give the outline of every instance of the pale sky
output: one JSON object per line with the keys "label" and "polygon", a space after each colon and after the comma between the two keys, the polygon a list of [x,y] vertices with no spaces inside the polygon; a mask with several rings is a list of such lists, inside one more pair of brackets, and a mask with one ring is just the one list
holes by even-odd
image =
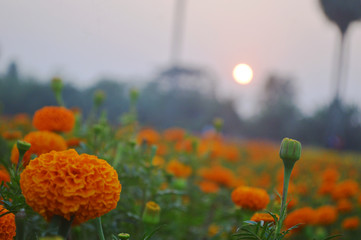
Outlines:
{"label": "pale sky", "polygon": [[[271,73],[292,77],[298,90],[298,102],[304,111],[309,112],[329,101],[334,93],[332,86],[335,63],[335,49],[338,38],[337,28],[328,22],[320,9],[318,0],[188,0],[183,44],[181,58],[184,63],[204,67],[215,73],[218,80],[217,88],[222,96],[235,96],[241,113],[248,112],[256,106],[258,94],[267,76]],[[16,60],[23,74],[37,77],[46,80],[57,75],[78,86],[87,86],[103,76],[112,76],[122,79],[151,79],[159,69],[169,64],[173,14],[175,0],[26,0],[0,0],[0,71],[4,71],[10,61]],[[350,54],[348,58],[347,83],[342,96],[349,103],[361,104],[361,24],[357,23],[351,26],[349,33]],[[232,68],[239,63],[247,63],[254,69],[254,80],[246,86],[237,85],[232,78]]]}

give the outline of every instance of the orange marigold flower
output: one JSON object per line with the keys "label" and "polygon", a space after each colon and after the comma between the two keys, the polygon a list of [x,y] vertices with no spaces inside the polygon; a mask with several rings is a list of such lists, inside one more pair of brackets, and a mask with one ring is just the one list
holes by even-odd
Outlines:
{"label": "orange marigold flower", "polygon": [[192,172],[192,168],[189,166],[182,163],[175,159],[172,159],[168,164],[166,169],[168,173],[175,175],[176,177],[187,178]]}
{"label": "orange marigold flower", "polygon": [[287,229],[292,227],[298,224],[301,224],[294,230],[297,231],[301,229],[305,226],[311,224],[313,224],[315,216],[314,217],[315,210],[309,207],[305,207],[303,208],[302,208],[295,210],[288,214],[285,220],[285,226]]}
{"label": "orange marigold flower", "polygon": [[20,113],[20,114],[15,115],[13,119],[14,123],[16,126],[23,125],[30,125],[30,118],[28,114],[24,113]]}
{"label": "orange marigold flower", "polygon": [[[30,148],[25,154],[23,158],[23,165],[26,166],[30,160],[32,154],[35,154],[39,156],[42,154],[47,153],[53,150],[58,151],[62,151],[67,149],[67,144],[63,137],[55,133],[50,132],[46,131],[36,131],[28,134],[24,137],[24,141],[25,141],[31,144]],[[19,154],[16,144],[15,143],[11,152],[11,160],[14,164],[18,162]]]}
{"label": "orange marigold flower", "polygon": [[75,122],[75,118],[73,112],[67,108],[54,106],[46,106],[36,111],[33,118],[33,126],[39,130],[66,132],[70,131],[73,129]]}
{"label": "orange marigold flower", "polygon": [[156,155],[152,160],[152,165],[156,167],[162,167],[164,165],[165,161],[162,157]]}
{"label": "orange marigold flower", "polygon": [[346,218],[342,223],[342,227],[347,230],[354,230],[358,229],[359,225],[360,225],[360,221],[359,217],[348,217],[350,218]]}
{"label": "orange marigold flower", "polygon": [[159,142],[160,138],[160,136],[158,132],[153,129],[149,128],[145,129],[144,129],[139,132],[137,138],[138,143],[140,144],[145,141],[146,143],[151,145],[156,143]]}
{"label": "orange marigold flower", "polygon": [[117,173],[105,160],[99,159],[95,156],[86,154],[79,155],[74,149],[58,152],[54,151],[44,154],[33,160],[29,164],[20,176],[20,185],[27,204],[44,217],[49,222],[54,215],[61,216],[68,220],[74,215],[74,224],[78,224],[103,215],[116,207],[121,189]]}
{"label": "orange marigold flower", "polygon": [[10,140],[19,139],[23,136],[22,135],[21,131],[6,131],[2,133],[2,137],[5,139]]}
{"label": "orange marigold flower", "polygon": [[1,166],[0,167],[0,185],[2,182],[6,183],[10,181],[10,176],[6,169]]}
{"label": "orange marigold flower", "polygon": [[[0,216],[0,239],[3,240],[13,240],[13,239],[16,235],[15,215],[13,213],[9,213],[5,215],[4,214],[1,218]],[[8,212],[1,204],[0,207],[0,215],[5,213]]]}
{"label": "orange marigold flower", "polygon": [[326,205],[326,206],[319,207],[319,208],[315,210],[315,224],[320,225],[329,225],[333,223],[337,220],[338,215],[337,210],[334,206],[330,206]]}
{"label": "orange marigold flower", "polygon": [[340,174],[339,173],[336,169],[332,168],[329,168],[325,170],[322,175],[322,178],[324,182],[336,182],[339,178]]}
{"label": "orange marigold flower", "polygon": [[342,199],[351,197],[355,196],[358,192],[359,190],[359,186],[357,182],[353,180],[346,180],[340,183],[335,186],[332,193],[332,197],[337,200],[338,199]]}
{"label": "orange marigold flower", "polygon": [[163,136],[166,141],[172,141],[174,142],[179,141],[183,139],[185,135],[185,130],[181,128],[178,128],[174,127],[176,128],[171,128],[167,129],[163,132]]}
{"label": "orange marigold flower", "polygon": [[215,224],[211,224],[208,229],[208,236],[211,237],[212,237],[219,233],[220,229],[220,228],[219,226]]}
{"label": "orange marigold flower", "polygon": [[[260,213],[256,212],[251,218],[250,220],[256,222],[263,221],[267,223],[270,222],[275,222],[274,218],[268,213]],[[277,219],[279,219],[279,215],[276,214]]]}
{"label": "orange marigold flower", "polygon": [[351,202],[347,199],[340,199],[339,201],[338,199],[337,206],[337,210],[341,212],[349,212],[351,211],[353,207]]}
{"label": "orange marigold flower", "polygon": [[205,179],[209,181],[212,181],[225,186],[230,187],[234,186],[235,178],[234,173],[229,169],[219,165],[215,165],[210,168],[204,168],[199,171],[199,174]]}
{"label": "orange marigold flower", "polygon": [[219,188],[218,184],[215,183],[210,181],[203,181],[199,183],[199,186],[202,192],[203,191],[205,193],[214,193],[218,192]]}
{"label": "orange marigold flower", "polygon": [[233,202],[237,205],[242,207],[243,208],[255,211],[265,209],[268,204],[270,200],[270,198],[268,194],[264,189],[242,186],[237,188],[232,192],[231,197]]}

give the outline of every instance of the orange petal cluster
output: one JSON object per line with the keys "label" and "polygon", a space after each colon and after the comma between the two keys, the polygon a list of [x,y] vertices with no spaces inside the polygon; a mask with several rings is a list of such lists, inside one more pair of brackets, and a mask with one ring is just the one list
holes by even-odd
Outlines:
{"label": "orange petal cluster", "polygon": [[298,224],[302,224],[295,229],[296,231],[299,230],[305,226],[313,223],[315,218],[315,210],[314,210],[310,207],[305,207],[303,208],[302,208],[295,210],[288,214],[285,220],[285,226],[287,229],[292,227]]}
{"label": "orange petal cluster", "polygon": [[184,137],[186,133],[184,129],[175,127],[174,128],[170,128],[165,130],[163,133],[163,137],[166,141],[175,142],[182,140],[183,140]]}
{"label": "orange petal cluster", "polygon": [[74,215],[74,224],[78,224],[100,216],[115,208],[119,199],[119,195],[121,191],[121,185],[119,182],[117,173],[105,160],[99,159],[95,156],[86,154],[79,155],[74,149],[58,152],[54,151],[44,154],[33,160],[29,164],[21,174],[20,185],[27,204],[49,221],[55,215],[61,216],[68,220]]}
{"label": "orange petal cluster", "polygon": [[[262,221],[266,222],[267,223],[271,222],[275,222],[274,218],[268,213],[257,213],[259,212],[255,213],[254,214],[251,218],[250,220],[253,221],[257,222]],[[276,214],[277,219],[279,218],[278,214],[277,216]]]}
{"label": "orange petal cluster", "polygon": [[264,189],[248,187],[244,186],[240,186],[234,190],[233,191],[231,195],[232,201],[237,205],[242,207],[243,208],[255,211],[261,210],[265,208],[268,204],[270,200],[270,198],[268,194]]}
{"label": "orange petal cluster", "polygon": [[187,178],[192,172],[192,168],[189,166],[182,163],[175,159],[172,159],[168,164],[166,169],[168,173],[175,175],[177,177],[183,178]]}
{"label": "orange petal cluster", "polygon": [[207,193],[215,193],[219,191],[219,187],[218,184],[215,183],[210,181],[203,181],[199,183],[199,186],[202,192]]}
{"label": "orange petal cluster", "polygon": [[74,113],[70,110],[66,108],[62,107],[54,106],[46,106],[36,111],[33,118],[33,126],[39,130],[55,131],[60,132],[68,132],[72,130],[75,124],[75,120]]}
{"label": "orange petal cluster", "polygon": [[[16,235],[15,215],[12,212],[1,217],[0,218],[0,239],[3,240],[13,240],[13,239]],[[4,213],[8,212],[1,204],[0,206],[0,215],[4,214]]]}
{"label": "orange petal cluster", "polygon": [[340,183],[335,186],[332,193],[332,197],[337,200],[338,199],[342,199],[351,197],[355,196],[358,192],[359,190],[359,186],[357,182],[353,180],[346,180]]}
{"label": "orange petal cluster", "polygon": [[160,138],[160,137],[159,133],[155,130],[150,128],[148,128],[141,130],[138,134],[137,138],[137,142],[140,144],[145,141],[146,143],[151,145],[159,142]]}
{"label": "orange petal cluster", "polygon": [[[24,141],[25,141],[31,144],[30,148],[25,154],[23,158],[23,165],[25,166],[29,163],[32,153],[39,156],[42,154],[47,153],[53,150],[58,151],[62,151],[67,149],[67,144],[63,137],[55,133],[47,131],[34,131],[36,132],[31,132],[24,137]],[[15,143],[11,152],[11,160],[14,164],[18,162],[19,154],[16,144]]]}
{"label": "orange petal cluster", "polygon": [[315,222],[313,222],[317,225],[329,225],[333,223],[337,220],[338,214],[336,207],[328,205],[324,205],[326,206],[319,207],[319,208],[315,210]]}
{"label": "orange petal cluster", "polygon": [[231,170],[220,165],[216,165],[209,168],[204,168],[200,170],[200,174],[205,180],[212,181],[219,184],[229,187],[234,186],[235,178],[234,174]]}
{"label": "orange petal cluster", "polygon": [[358,228],[360,224],[360,218],[358,217],[348,217],[350,218],[346,218],[342,223],[342,227],[347,230],[354,230],[358,229]]}

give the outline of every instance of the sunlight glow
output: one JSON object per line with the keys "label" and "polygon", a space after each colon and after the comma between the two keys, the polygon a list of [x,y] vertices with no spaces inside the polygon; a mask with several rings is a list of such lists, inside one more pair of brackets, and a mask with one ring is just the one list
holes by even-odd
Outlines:
{"label": "sunlight glow", "polygon": [[245,64],[237,64],[233,70],[233,76],[236,82],[240,84],[246,84],[250,83],[253,77],[253,71],[249,65]]}

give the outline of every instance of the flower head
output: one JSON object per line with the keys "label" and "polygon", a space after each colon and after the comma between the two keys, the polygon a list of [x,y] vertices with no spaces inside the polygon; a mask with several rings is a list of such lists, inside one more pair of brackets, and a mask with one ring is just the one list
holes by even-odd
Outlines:
{"label": "flower head", "polygon": [[142,219],[144,223],[156,224],[159,222],[160,218],[160,210],[161,210],[160,206],[156,203],[152,201],[148,201],[150,202],[147,202],[144,210]]}
{"label": "flower head", "polygon": [[[274,218],[268,213],[260,213],[256,212],[251,218],[250,220],[253,221],[257,222],[262,221],[267,222],[265,223],[271,222],[275,222]],[[276,214],[277,219],[280,217]]]}
{"label": "flower head", "polygon": [[68,132],[72,130],[74,126],[75,122],[75,118],[73,112],[67,108],[54,106],[46,106],[36,111],[33,118],[33,126],[39,130],[55,131],[64,132]]}
{"label": "flower head", "polygon": [[[3,240],[13,240],[14,236],[16,236],[16,229],[15,220],[15,216],[13,213],[9,213],[0,217],[0,239]],[[0,215],[4,214],[4,213],[8,212],[1,204],[0,206]]]}
{"label": "flower head", "polygon": [[336,207],[327,205],[320,207],[319,208],[315,210],[315,224],[320,225],[329,225],[333,223],[337,220],[338,215]]}
{"label": "flower head", "polygon": [[177,177],[183,178],[187,178],[192,172],[192,168],[189,166],[182,163],[175,159],[172,159],[168,164],[166,169],[168,173],[175,175]]}
{"label": "flower head", "polygon": [[61,216],[68,220],[74,215],[74,224],[79,224],[86,221],[100,216],[115,208],[119,199],[119,195],[121,191],[121,185],[119,182],[117,173],[105,160],[99,159],[95,156],[86,154],[79,155],[74,149],[58,152],[54,151],[41,155],[37,158],[31,161],[21,175],[20,185],[27,204],[49,221],[55,215]]}
{"label": "flower head", "polygon": [[243,208],[255,211],[261,210],[265,208],[268,204],[270,200],[270,198],[266,191],[264,189],[242,186],[237,188],[232,192],[231,197],[233,202],[237,205],[242,207]]}
{"label": "flower head", "polygon": [[[67,149],[67,145],[63,137],[55,133],[50,132],[46,131],[36,131],[28,134],[24,137],[24,141],[25,141],[31,144],[30,148],[25,154],[23,158],[23,165],[26,166],[29,162],[32,154],[35,154],[39,156],[42,154],[47,153],[53,150],[58,151],[62,151]],[[11,161],[17,164],[19,156],[19,152],[15,143],[11,152]]]}
{"label": "flower head", "polygon": [[295,210],[288,214],[285,220],[285,224],[286,228],[290,228],[298,224],[302,224],[295,229],[296,231],[299,230],[306,225],[312,224],[314,222],[315,216],[315,210],[309,207],[305,207]]}
{"label": "flower head", "polygon": [[350,218],[346,218],[342,223],[342,227],[347,230],[354,230],[358,229],[358,228],[360,224],[360,218],[358,217],[348,217]]}

